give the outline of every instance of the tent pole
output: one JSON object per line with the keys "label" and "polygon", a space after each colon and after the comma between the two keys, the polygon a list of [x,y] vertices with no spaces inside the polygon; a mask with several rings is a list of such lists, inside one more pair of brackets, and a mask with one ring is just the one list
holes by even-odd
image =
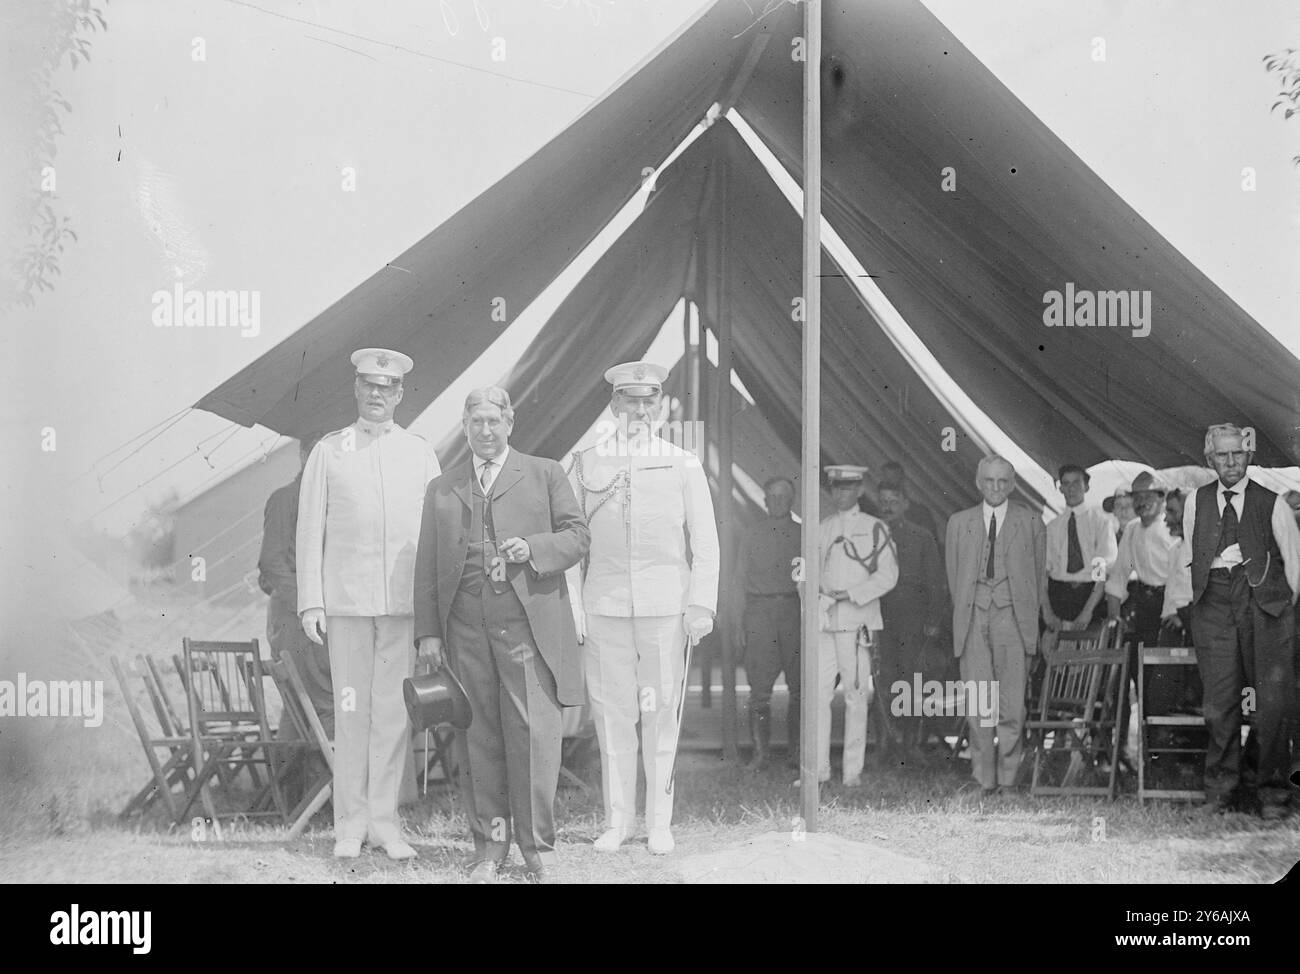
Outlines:
{"label": "tent pole", "polygon": [[820,106],[821,0],[804,0],[804,51],[803,200],[803,294],[805,307],[802,359],[803,409],[801,483],[803,503],[802,554],[804,573],[804,597],[802,601],[801,683],[805,691],[801,717],[800,804],[804,830],[816,831],[819,799],[818,770],[818,687],[820,559],[819,549],[820,385],[820,267],[821,181]]}
{"label": "tent pole", "polygon": [[732,346],[731,307],[729,296],[732,243],[728,221],[729,177],[728,165],[724,159],[719,167],[721,211],[721,230],[717,269],[717,311],[718,367],[715,374],[714,397],[717,404],[717,419],[719,510],[721,523],[720,554],[721,579],[725,580],[719,598],[719,636],[722,676],[722,737],[724,762],[738,761],[737,727],[736,672],[733,637],[726,623],[729,614],[723,610],[730,592],[735,546],[735,505],[733,501],[731,396]]}

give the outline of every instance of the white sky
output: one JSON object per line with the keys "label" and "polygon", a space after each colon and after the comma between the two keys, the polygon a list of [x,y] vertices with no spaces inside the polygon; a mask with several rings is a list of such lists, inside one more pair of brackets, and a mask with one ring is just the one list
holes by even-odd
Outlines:
{"label": "white sky", "polygon": [[[105,9],[111,30],[94,36],[91,64],[61,75],[58,87],[73,106],[56,158],[59,196],[80,237],[65,255],[57,289],[0,328],[7,361],[34,363],[21,373],[9,426],[29,447],[46,425],[57,429],[59,450],[38,460],[63,483],[106,453],[189,404],[292,332],[485,189],[554,135],[697,10],[701,0],[399,0],[377,4],[267,0],[112,0]],[[1249,313],[1299,354],[1300,173],[1288,161],[1300,151],[1300,123],[1267,112],[1278,86],[1259,63],[1263,55],[1300,41],[1300,14],[1291,0],[1257,0],[1228,9],[1220,0],[928,0],[926,5],[1091,167]],[[165,468],[150,490],[175,485],[183,494],[266,442],[265,431],[240,431],[225,440],[226,421],[197,413],[104,478],[77,480],[67,510],[89,515]],[[180,273],[191,287],[261,291],[261,335],[244,339],[233,329],[156,329],[150,323],[152,293],[170,287]],[[485,379],[498,378],[522,346],[513,342],[480,365]],[[150,495],[143,491],[114,507],[102,522],[120,527]],[[342,167],[356,167],[357,192],[340,191]],[[15,478],[32,477],[31,466],[16,465],[5,480],[12,501]],[[1257,170],[1257,192],[1241,191],[1241,169]],[[506,40],[505,63],[490,60],[494,35]],[[206,62],[190,59],[195,36],[206,42]],[[1092,60],[1094,37],[1106,39],[1106,61]],[[486,32],[477,24],[475,7],[491,21]]]}

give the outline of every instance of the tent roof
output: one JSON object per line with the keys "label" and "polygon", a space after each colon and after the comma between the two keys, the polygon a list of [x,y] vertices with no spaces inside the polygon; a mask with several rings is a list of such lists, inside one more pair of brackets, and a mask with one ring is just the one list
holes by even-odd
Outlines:
{"label": "tent roof", "polygon": [[[1229,419],[1255,427],[1261,464],[1299,459],[1300,363],[1126,205],[915,0],[878,0],[871,4],[829,5],[824,16],[824,214],[952,378],[1042,466],[1128,456],[1161,466],[1197,460],[1205,425]],[[736,107],[794,176],[800,176],[801,65],[790,57],[800,22],[796,7],[780,8],[746,31],[753,17],[744,4],[721,0],[703,12],[561,134],[421,241],[198,403],[200,408],[292,435],[347,423],[353,412],[348,352],[362,345],[385,345],[413,355],[403,413],[419,412],[500,334],[490,317],[493,298],[503,297],[512,318],[550,284],[639,188],[644,168],[659,166],[715,102]],[[732,316],[737,370],[786,446],[798,450],[800,334],[788,311],[799,290],[799,222],[725,122],[715,125],[665,172],[645,213],[567,298],[507,380],[520,406],[521,448],[556,456],[591,422],[605,394],[593,365],[637,356],[682,292]],[[944,426],[960,427],[916,378],[846,285],[828,277],[824,283],[825,452],[836,460],[902,458],[948,511],[974,495],[970,471],[981,448],[962,435],[956,454],[939,447]],[[1068,283],[1080,289],[1152,291],[1151,335],[1135,339],[1127,329],[1046,328],[1042,295]],[[696,273],[720,248],[727,256],[726,273]],[[957,192],[942,189],[943,168],[955,169]]]}

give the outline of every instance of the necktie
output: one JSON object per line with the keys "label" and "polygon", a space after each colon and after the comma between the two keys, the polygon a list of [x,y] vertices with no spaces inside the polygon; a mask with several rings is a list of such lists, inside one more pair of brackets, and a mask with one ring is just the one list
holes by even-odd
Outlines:
{"label": "necktie", "polygon": [[486,460],[481,471],[479,481],[486,497],[487,492],[492,481],[491,469],[494,463],[490,460]]}
{"label": "necktie", "polygon": [[1085,567],[1079,539],[1075,512],[1070,512],[1067,531],[1068,535],[1068,553],[1066,570],[1070,573],[1080,572]]}
{"label": "necktie", "polygon": [[986,567],[986,579],[993,579],[995,571],[995,548],[997,533],[996,513],[993,513],[990,518],[988,538],[988,547],[989,549]]}
{"label": "necktie", "polygon": [[1236,491],[1226,490],[1222,493],[1225,500],[1224,509],[1222,513],[1218,549],[1218,553],[1239,542],[1239,522],[1236,510],[1232,503]]}

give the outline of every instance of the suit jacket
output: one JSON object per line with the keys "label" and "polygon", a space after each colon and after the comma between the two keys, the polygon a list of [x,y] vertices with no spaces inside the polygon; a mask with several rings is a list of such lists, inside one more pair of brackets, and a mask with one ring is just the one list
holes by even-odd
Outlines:
{"label": "suit jacket", "polygon": [[[529,563],[507,565],[507,577],[525,610],[538,651],[555,677],[559,702],[567,707],[583,703],[581,660],[564,571],[582,560],[589,548],[590,535],[566,476],[557,462],[527,455],[512,448],[492,486],[492,511],[497,539],[523,537],[532,552]],[[449,614],[464,571],[471,519],[473,463],[469,458],[427,485],[415,565],[415,638],[434,636],[445,639]]]}
{"label": "suit jacket", "polygon": [[[1010,585],[1013,610],[1026,653],[1031,654],[1037,651],[1038,626],[1041,597],[1046,583],[1046,533],[1041,518],[1024,506],[1009,501],[1004,525],[999,523],[996,542],[999,559],[1005,567]],[[953,604],[954,655],[961,657],[973,616],[976,583],[985,566],[980,557],[986,533],[981,504],[953,514],[947,525],[945,555],[949,589]]]}

